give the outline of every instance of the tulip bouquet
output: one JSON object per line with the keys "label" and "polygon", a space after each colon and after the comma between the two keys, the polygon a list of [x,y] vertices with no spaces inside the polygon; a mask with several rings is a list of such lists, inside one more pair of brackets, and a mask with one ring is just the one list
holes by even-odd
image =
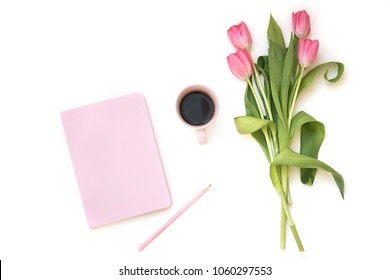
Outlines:
{"label": "tulip bouquet", "polygon": [[[320,72],[324,72],[324,79],[329,82],[335,82],[339,80],[344,70],[343,64],[339,62],[328,62],[312,67],[319,48],[319,41],[306,38],[310,32],[310,18],[305,10],[292,14],[293,31],[288,45],[286,46],[281,29],[271,15],[267,33],[269,46],[267,55],[260,56],[256,61],[249,55],[252,42],[251,34],[244,22],[233,26],[228,31],[228,36],[237,51],[227,57],[228,65],[233,74],[247,83],[244,100],[245,104],[246,115],[235,118],[236,128],[240,134],[251,134],[262,148],[270,166],[270,176],[272,183],[280,198],[281,204],[280,248],[285,249],[286,229],[288,224],[300,251],[305,251],[290,212],[292,202],[289,185],[289,167],[300,167],[300,177],[303,184],[312,185],[318,168],[329,172],[333,177],[343,198],[344,196],[344,181],[342,176],[334,169],[317,158],[324,138],[325,130],[324,124],[320,122],[304,111],[295,112],[295,106],[298,98],[303,90],[308,88],[313,82],[316,75]],[[294,136],[300,132],[300,152],[292,151],[291,146]],[[333,66],[337,71],[333,78],[329,78],[328,71]]]}

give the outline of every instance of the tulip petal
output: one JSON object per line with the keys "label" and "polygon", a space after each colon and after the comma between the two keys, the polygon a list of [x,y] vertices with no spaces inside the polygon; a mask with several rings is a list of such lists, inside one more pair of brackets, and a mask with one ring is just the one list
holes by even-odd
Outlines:
{"label": "tulip petal", "polygon": [[230,40],[236,49],[248,49],[251,47],[252,43],[252,38],[248,28],[244,22],[242,21],[240,24],[231,26],[228,30],[227,32]]}
{"label": "tulip petal", "polygon": [[247,51],[239,49],[236,53],[230,54],[227,58],[228,65],[231,71],[234,75],[240,79],[244,80],[248,79],[253,72],[253,68],[252,61]]}
{"label": "tulip petal", "polygon": [[318,52],[319,44],[318,40],[313,41],[309,39],[301,39],[299,40],[298,49],[298,60],[300,65],[304,68],[306,68],[310,66],[314,61]]}
{"label": "tulip petal", "polygon": [[293,31],[295,35],[299,38],[305,38],[310,32],[310,18],[306,11],[304,10],[292,14],[293,27]]}

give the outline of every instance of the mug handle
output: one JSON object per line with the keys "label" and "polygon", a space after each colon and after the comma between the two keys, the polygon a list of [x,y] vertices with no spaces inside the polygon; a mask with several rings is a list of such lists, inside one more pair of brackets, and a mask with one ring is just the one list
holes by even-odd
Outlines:
{"label": "mug handle", "polygon": [[204,128],[200,129],[196,129],[196,132],[199,144],[202,145],[203,145],[207,144],[207,140],[206,129]]}

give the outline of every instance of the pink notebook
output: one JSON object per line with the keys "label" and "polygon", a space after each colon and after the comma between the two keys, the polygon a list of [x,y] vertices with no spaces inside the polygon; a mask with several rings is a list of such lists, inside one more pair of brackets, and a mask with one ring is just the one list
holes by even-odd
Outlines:
{"label": "pink notebook", "polygon": [[96,227],[157,210],[170,206],[171,200],[163,168],[144,97],[140,92],[62,112],[61,116],[76,176],[88,223],[90,228]]}

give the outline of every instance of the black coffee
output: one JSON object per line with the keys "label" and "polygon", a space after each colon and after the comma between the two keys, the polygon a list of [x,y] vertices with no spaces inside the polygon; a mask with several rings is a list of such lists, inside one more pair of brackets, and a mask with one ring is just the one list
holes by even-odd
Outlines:
{"label": "black coffee", "polygon": [[215,111],[215,107],[213,101],[208,95],[201,91],[192,91],[185,96],[182,100],[180,106],[180,112],[183,119],[189,124],[198,126],[206,124],[211,120],[213,116]]}

